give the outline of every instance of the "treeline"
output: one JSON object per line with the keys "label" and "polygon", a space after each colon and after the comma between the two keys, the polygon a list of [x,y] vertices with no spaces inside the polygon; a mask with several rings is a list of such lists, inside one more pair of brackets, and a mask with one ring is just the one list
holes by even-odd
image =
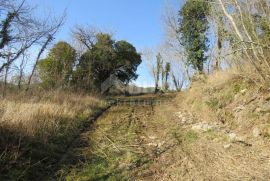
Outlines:
{"label": "treeline", "polygon": [[[235,0],[187,0],[179,10],[176,6],[167,6],[163,17],[166,33],[166,38],[163,44],[156,50],[144,51],[144,58],[148,60],[149,70],[155,82],[155,91],[167,91],[170,87],[179,90],[188,86],[192,80],[192,76],[196,74],[209,73],[219,70],[235,67],[239,70],[238,74],[257,83],[269,83],[270,75],[270,25],[270,7],[268,0],[255,0],[251,1]],[[101,84],[113,75],[125,84],[137,78],[136,72],[138,65],[142,62],[141,57],[133,45],[126,41],[117,41],[109,34],[93,28],[78,26],[72,30],[72,44],[63,41],[55,44],[45,59],[41,58],[52,43],[57,33],[65,21],[65,13],[60,17],[49,16],[43,19],[35,17],[34,8],[24,1],[10,0],[0,0],[0,72],[2,95],[6,95],[6,87],[16,85],[19,90],[28,90],[32,87],[38,85],[44,88],[54,89],[69,88],[100,92]]]}
{"label": "treeline", "polygon": [[[93,92],[100,92],[102,83],[104,82],[113,75],[125,84],[137,78],[136,70],[141,61],[141,55],[137,52],[135,47],[126,41],[117,41],[113,40],[110,34],[102,33],[91,31],[91,34],[86,33],[88,29],[77,28],[73,32],[77,41],[82,46],[86,46],[83,52],[76,51],[71,45],[66,42],[58,42],[50,51],[47,58],[39,61],[38,66],[38,70],[42,83],[41,85],[45,88],[68,88],[81,89]],[[87,43],[84,38],[92,36],[91,42]]]}
{"label": "treeline", "polygon": [[[71,89],[100,92],[101,84],[113,75],[124,84],[128,84],[131,81],[137,78],[136,70],[141,61],[141,56],[133,45],[126,41],[117,41],[113,39],[112,35],[90,27],[79,26],[71,30],[72,32],[72,45],[64,41],[54,43],[55,36],[65,22],[66,12],[60,17],[55,17],[51,14],[43,19],[35,16],[35,8],[27,3],[25,0],[20,1],[16,0],[0,0],[0,69],[0,88],[2,88],[2,96],[5,96],[7,88],[11,88],[26,91],[34,87],[38,87],[46,89]],[[46,51],[53,44],[46,58],[42,59]]]}

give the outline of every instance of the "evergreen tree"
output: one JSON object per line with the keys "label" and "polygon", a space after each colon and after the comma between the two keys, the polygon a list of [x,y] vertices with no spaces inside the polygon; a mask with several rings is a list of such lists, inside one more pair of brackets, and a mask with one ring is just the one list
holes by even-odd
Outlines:
{"label": "evergreen tree", "polygon": [[108,79],[111,75],[115,75],[118,79],[127,84],[132,80],[136,80],[137,76],[136,72],[137,68],[141,62],[141,55],[137,52],[135,47],[129,43],[125,41],[114,41],[110,35],[101,33],[96,36],[96,42],[91,49],[82,55],[76,68],[75,76],[76,80],[74,81],[76,84],[84,89],[98,91],[100,92],[101,84]]}
{"label": "evergreen tree", "polygon": [[210,6],[208,2],[195,0],[188,0],[183,7],[179,12],[179,17],[180,15],[179,22],[180,24],[179,31],[180,34],[181,32],[182,42],[185,47],[187,53],[188,63],[193,66],[193,68],[200,72],[203,72],[203,64],[207,59],[205,53],[208,49],[208,39],[206,35],[208,28],[208,23],[207,16],[210,10]]}

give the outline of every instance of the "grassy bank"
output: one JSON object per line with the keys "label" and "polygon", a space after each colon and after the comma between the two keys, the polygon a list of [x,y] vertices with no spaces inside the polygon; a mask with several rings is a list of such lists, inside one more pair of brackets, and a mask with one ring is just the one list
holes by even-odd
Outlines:
{"label": "grassy bank", "polygon": [[64,152],[67,147],[74,138],[80,131],[91,115],[106,106],[106,103],[97,98],[87,95],[53,91],[53,92],[40,93],[32,95],[23,95],[15,94],[9,95],[4,99],[0,100],[0,173],[0,178],[8,180],[29,180],[36,179],[46,180],[46,176],[54,172],[54,166]]}
{"label": "grassy bank", "polygon": [[267,135],[270,133],[263,133],[270,124],[270,101],[269,87],[263,85],[259,85],[250,79],[242,77],[236,71],[230,70],[223,72],[218,72],[193,83],[190,89],[182,93],[178,96],[179,106],[183,109],[192,113],[195,118],[204,122],[213,123],[217,123],[227,127],[230,130],[245,134],[252,134],[252,130],[260,127],[262,134]]}
{"label": "grassy bank", "polygon": [[270,100],[269,87],[242,76],[237,71],[229,70],[227,71],[217,72],[212,75],[202,77],[198,80],[194,81],[190,89],[179,94],[176,100],[178,112],[175,113],[179,123],[183,129],[180,134],[177,132],[176,136],[181,142],[182,153],[177,153],[178,149],[174,154],[179,158],[182,156],[185,164],[188,165],[181,169],[183,165],[181,160],[177,160],[176,167],[178,172],[183,171],[180,175],[174,174],[174,180],[267,180],[269,177],[269,168],[270,122]]}

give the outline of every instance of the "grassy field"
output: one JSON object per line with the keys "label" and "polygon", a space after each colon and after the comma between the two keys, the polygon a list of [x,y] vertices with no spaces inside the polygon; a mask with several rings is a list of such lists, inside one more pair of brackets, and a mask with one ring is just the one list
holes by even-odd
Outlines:
{"label": "grassy field", "polygon": [[92,96],[87,95],[53,91],[53,92],[40,93],[32,95],[21,95],[13,94],[8,96],[4,99],[0,100],[0,171],[0,178],[4,180],[46,180],[46,177],[55,171],[55,166],[59,159],[66,150],[68,146],[72,141],[81,131],[91,115],[103,108],[107,106],[105,102]]}

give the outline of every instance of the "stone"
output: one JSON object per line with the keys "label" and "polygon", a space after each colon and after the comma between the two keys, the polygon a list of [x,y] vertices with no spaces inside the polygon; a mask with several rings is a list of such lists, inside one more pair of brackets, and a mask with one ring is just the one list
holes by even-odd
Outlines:
{"label": "stone", "polygon": [[163,142],[159,142],[157,145],[159,149],[161,147],[165,144],[165,141],[161,141]]}
{"label": "stone", "polygon": [[259,113],[262,112],[262,109],[259,107],[255,109],[255,112]]}
{"label": "stone", "polygon": [[236,139],[238,141],[245,142],[247,138],[246,136],[237,136]]}
{"label": "stone", "polygon": [[267,101],[270,101],[270,94],[268,95],[264,98],[266,102]]}
{"label": "stone", "polygon": [[155,140],[157,138],[154,136],[149,136],[149,139]]}
{"label": "stone", "polygon": [[197,125],[193,125],[192,128],[194,130],[202,130],[202,125],[200,124],[195,124]]}
{"label": "stone", "polygon": [[229,136],[230,140],[233,141],[236,139],[236,134],[234,133],[230,133]]}
{"label": "stone", "polygon": [[255,138],[260,136],[261,134],[261,132],[259,128],[254,128],[253,131],[253,135]]}
{"label": "stone", "polygon": [[240,91],[241,94],[245,94],[247,91],[247,89],[244,89]]}
{"label": "stone", "polygon": [[206,123],[199,123],[197,124],[192,126],[192,129],[195,130],[204,131],[204,132],[212,129],[214,127],[210,125],[209,125]]}
{"label": "stone", "polygon": [[262,108],[262,112],[270,112],[270,102],[263,104]]}
{"label": "stone", "polygon": [[245,109],[246,108],[242,105],[240,105],[234,109],[235,112],[239,112]]}
{"label": "stone", "polygon": [[227,144],[223,146],[225,149],[229,149],[232,145],[231,144]]}

